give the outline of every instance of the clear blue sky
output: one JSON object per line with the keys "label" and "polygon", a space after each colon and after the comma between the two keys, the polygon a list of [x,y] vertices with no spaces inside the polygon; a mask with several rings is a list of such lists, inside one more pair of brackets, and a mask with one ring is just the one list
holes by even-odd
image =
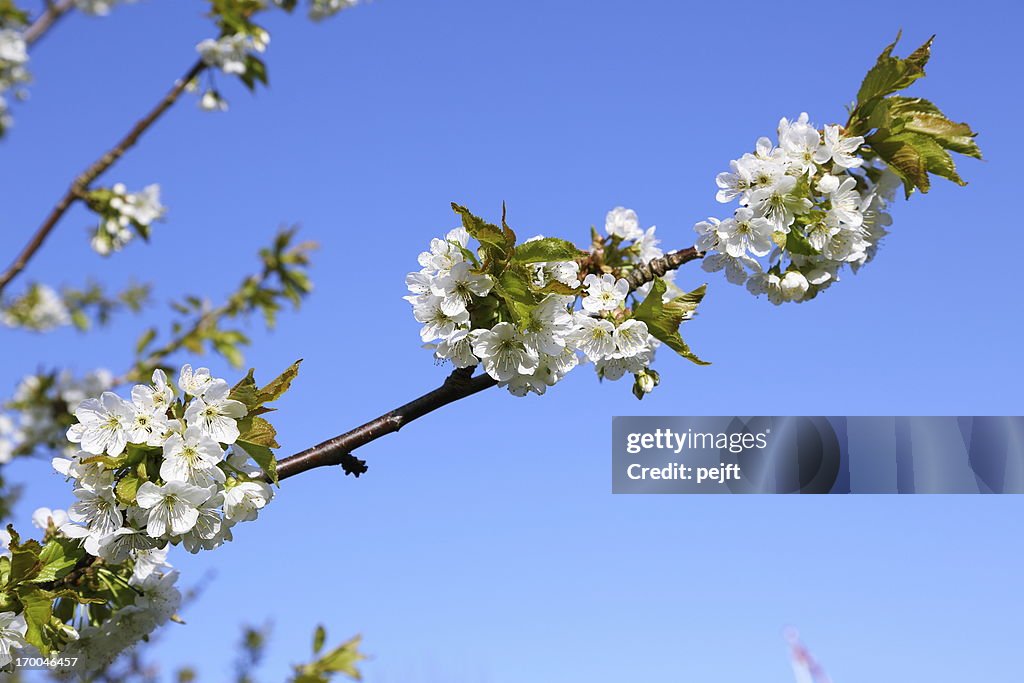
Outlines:
{"label": "clear blue sky", "polygon": [[[784,116],[807,110],[818,123],[840,120],[868,65],[902,26],[908,50],[937,32],[934,59],[916,91],[979,130],[987,161],[961,163],[968,188],[938,182],[931,194],[896,206],[894,231],[874,264],[807,305],[775,308],[714,276],[701,315],[683,330],[694,349],[715,364],[704,369],[665,354],[658,363],[664,385],[641,405],[624,382],[599,386],[590,372],[578,372],[546,397],[519,400],[495,391],[457,404],[365,449],[372,470],[358,481],[327,470],[288,481],[259,523],[240,528],[232,545],[200,557],[172,553],[187,583],[214,574],[201,600],[186,610],[187,627],[169,625],[154,652],[168,666],[197,661],[207,681],[222,681],[234,653],[217,650],[246,622],[276,624],[264,680],[281,680],[288,663],[305,657],[314,624],[325,622],[333,640],[361,631],[375,660],[365,666],[369,683],[788,682],[781,627],[796,624],[837,682],[1010,680],[1020,675],[1019,634],[1024,626],[1019,497],[759,498],[612,497],[609,473],[610,417],[624,414],[1020,414],[1019,132],[1020,8],[1008,3],[876,2],[821,7],[805,3],[551,2],[547,3],[381,0],[317,27],[300,17],[274,16],[268,60],[272,87],[251,97],[233,82],[223,87],[231,112],[203,115],[191,100],[174,110],[105,180],[135,187],[159,181],[171,213],[150,244],[103,261],[87,249],[88,214],[75,209],[26,275],[56,282],[153,280],[161,303],[187,290],[218,298],[252,267],[255,251],[281,224],[296,222],[322,245],[309,306],[268,335],[254,325],[250,361],[264,377],[304,356],[303,375],[277,413],[284,454],[338,433],[436,385],[446,373],[420,348],[402,280],[427,240],[453,226],[452,199],[495,219],[505,199],[514,228],[579,240],[616,204],[630,206],[673,247],[692,244],[694,221],[723,212],[714,199],[714,175]],[[147,0],[101,20],[70,17],[34,51],[32,96],[2,148],[4,262],[40,221],[70,179],[130,125],[194,59],[193,45],[211,33],[198,2]],[[94,336],[1,333],[3,393],[36,366],[122,367],[145,320],[125,317]],[[35,505],[67,506],[71,492],[41,464],[22,463],[12,476],[38,482],[17,512],[23,526]],[[706,275],[690,266],[679,281],[695,287]]]}

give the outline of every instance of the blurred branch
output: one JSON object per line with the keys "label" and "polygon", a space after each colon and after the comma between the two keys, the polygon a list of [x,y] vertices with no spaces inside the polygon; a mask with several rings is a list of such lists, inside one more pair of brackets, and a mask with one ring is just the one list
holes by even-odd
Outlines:
{"label": "blurred branch", "polygon": [[45,9],[26,29],[23,34],[23,38],[29,47],[42,38],[62,17],[74,8],[75,0],[47,0]]}
{"label": "blurred branch", "polygon": [[168,356],[182,349],[202,354],[207,343],[237,368],[245,361],[238,346],[248,344],[248,338],[239,330],[225,330],[220,327],[220,322],[261,311],[268,329],[274,327],[277,312],[288,302],[297,307],[313,287],[307,273],[311,253],[319,245],[310,241],[294,243],[297,227],[279,231],[271,246],[260,250],[262,265],[261,271],[248,276],[221,306],[210,309],[208,303],[196,296],[187,296],[182,303],[172,304],[179,313],[196,315],[195,320],[189,324],[175,322],[170,340],[153,350],[145,351],[157,334],[155,327],[147,330],[137,344],[136,351],[139,357],[128,372],[115,383],[120,384],[131,381],[146,381],[153,370],[161,366]]}
{"label": "blurred branch", "polygon": [[[403,426],[444,406],[497,385],[497,381],[486,374],[473,376],[474,367],[455,369],[439,387],[354,429],[279,461],[277,467],[278,479],[284,479],[318,467],[341,465],[346,473],[357,477],[367,470],[366,462],[352,455],[352,451],[386,435],[400,430]],[[675,270],[687,262],[701,258],[704,254],[692,248],[672,252],[635,268],[626,277],[632,291],[671,270]]]}
{"label": "blurred branch", "polygon": [[180,97],[189,82],[198,76],[207,67],[202,60],[197,60],[184,75],[174,85],[148,114],[138,121],[121,140],[82,173],[74,179],[65,193],[52,209],[50,213],[6,271],[0,274],[0,293],[27,265],[68,210],[76,200],[82,199],[91,183],[112,166],[130,149],[137,143],[142,134],[152,126]]}

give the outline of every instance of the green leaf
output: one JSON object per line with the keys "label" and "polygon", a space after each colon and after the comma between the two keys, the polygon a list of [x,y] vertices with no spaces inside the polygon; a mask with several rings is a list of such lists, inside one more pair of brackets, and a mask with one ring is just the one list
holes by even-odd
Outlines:
{"label": "green leaf", "polygon": [[930,101],[920,98],[911,98],[895,96],[886,100],[893,112],[902,117],[905,122],[905,131],[932,136],[944,149],[980,159],[983,155],[974,140],[977,135],[968,124],[951,121]]}
{"label": "green leaf", "polygon": [[254,369],[250,369],[246,376],[235,385],[228,396],[245,404],[250,413],[261,407],[266,403],[273,401],[281,397],[290,387],[293,380],[297,377],[302,359],[294,363],[278,376],[262,388],[258,388],[254,378]]}
{"label": "green leaf", "polygon": [[706,284],[693,291],[675,298],[666,303],[662,299],[668,287],[662,278],[656,278],[648,295],[634,310],[632,317],[646,323],[649,333],[677,352],[681,356],[699,365],[711,364],[696,356],[683,340],[679,332],[679,327],[683,320],[689,318],[702,300],[706,292]]}
{"label": "green leaf", "polygon": [[313,653],[318,654],[322,650],[326,637],[326,631],[322,625],[318,625],[314,633],[313,646]]}
{"label": "green leaf", "polygon": [[539,301],[539,296],[532,290],[530,274],[522,268],[510,267],[501,274],[495,283],[494,288],[498,295],[509,303],[516,302],[529,306],[536,305]]}
{"label": "green leaf", "polygon": [[270,448],[266,446],[253,443],[239,439],[235,444],[239,447],[252,458],[271,481],[275,484],[279,484],[277,469],[277,460]]}
{"label": "green leaf", "polygon": [[260,401],[259,405],[271,402],[281,397],[290,387],[292,382],[298,375],[300,365],[303,359],[299,359],[291,365],[277,377],[259,390],[258,397]]}
{"label": "green leaf", "polygon": [[42,548],[38,541],[30,539],[24,543],[20,543],[20,539],[13,533],[9,548],[11,554],[9,584],[11,585],[21,582],[30,581],[38,575],[42,568],[42,562],[39,556]]}
{"label": "green leaf", "polygon": [[27,630],[25,636],[26,641],[35,646],[45,656],[51,652],[50,642],[46,636],[45,630],[51,619],[54,594],[36,587],[25,587],[18,590],[17,594],[24,610],[23,615],[27,624]]}
{"label": "green leaf", "polygon": [[135,505],[137,492],[143,481],[137,474],[126,474],[115,486],[115,494],[118,501],[124,505]]}
{"label": "green leaf", "polygon": [[576,295],[580,293],[582,286],[574,288],[567,285],[562,282],[556,280],[552,280],[539,290],[540,294]]}
{"label": "green leaf", "polygon": [[240,435],[238,439],[254,444],[271,448],[280,448],[280,444],[276,440],[276,430],[266,419],[256,416],[251,416],[239,421]]}
{"label": "green leaf", "polygon": [[872,148],[889,167],[895,173],[903,180],[906,196],[909,197],[915,187],[925,194],[930,188],[930,181],[927,175],[927,167],[925,161],[917,149],[905,139],[897,137],[884,137],[877,140],[875,135],[867,139]]}
{"label": "green leaf", "polygon": [[[358,681],[362,680],[361,674],[356,665],[366,658],[358,649],[362,637],[357,636],[324,654],[314,661],[308,664],[296,667],[296,676],[292,683],[323,683],[329,680],[332,674],[342,674],[353,680]],[[316,635],[320,636],[320,628]]]}
{"label": "green leaf", "polygon": [[793,225],[786,237],[785,247],[787,251],[798,254],[807,255],[813,255],[819,253],[814,248],[798,226]]}
{"label": "green leaf", "polygon": [[930,37],[925,43],[905,59],[894,57],[891,54],[900,38],[899,34],[895,41],[885,48],[875,64],[866,75],[857,94],[858,105],[864,105],[875,99],[909,87],[913,82],[925,75],[924,68],[930,56],[930,49],[935,36]]}
{"label": "green leaf", "polygon": [[157,335],[157,329],[154,327],[150,327],[137,340],[135,349],[136,355],[141,355],[143,352],[150,344]]}
{"label": "green leaf", "polygon": [[257,407],[259,404],[258,398],[259,392],[254,377],[254,369],[250,368],[246,376],[241,379],[229,392],[229,398],[240,402],[250,409]]}
{"label": "green leaf", "polygon": [[42,566],[41,571],[31,582],[36,583],[46,583],[62,578],[71,572],[86,554],[78,541],[66,538],[51,538],[43,547],[39,555]]}
{"label": "green leaf", "polygon": [[505,263],[511,258],[515,246],[516,238],[514,231],[503,223],[502,227],[491,224],[474,215],[465,207],[452,203],[452,209],[461,216],[463,225],[471,237],[479,242],[484,252],[484,268],[494,263]]}
{"label": "green leaf", "polygon": [[956,171],[953,159],[945,150],[937,139],[930,136],[907,132],[897,137],[907,140],[909,144],[913,145],[923,160],[927,171],[963,186],[968,184],[961,179]]}
{"label": "green leaf", "polygon": [[568,261],[573,261],[580,256],[581,252],[575,245],[568,241],[557,238],[543,238],[523,243],[516,247],[512,260],[519,263],[561,262]]}

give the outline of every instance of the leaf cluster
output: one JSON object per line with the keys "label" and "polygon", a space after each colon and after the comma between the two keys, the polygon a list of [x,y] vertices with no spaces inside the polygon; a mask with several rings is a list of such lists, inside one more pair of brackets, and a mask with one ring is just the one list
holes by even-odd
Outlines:
{"label": "leaf cluster", "polygon": [[360,681],[362,677],[357,664],[367,658],[360,651],[361,636],[356,636],[341,644],[327,651],[323,650],[326,640],[326,632],[323,626],[318,626],[314,634],[313,645],[314,660],[309,663],[295,666],[291,683],[329,683],[335,675],[343,675],[351,680]]}
{"label": "leaf cluster", "polygon": [[453,203],[452,208],[461,217],[463,226],[469,235],[480,244],[476,254],[464,249],[466,258],[475,265],[476,272],[489,275],[494,282],[492,294],[469,309],[474,328],[489,328],[499,322],[510,321],[524,326],[528,321],[532,310],[549,294],[577,295],[581,290],[556,281],[544,282],[537,279],[537,268],[544,263],[575,261],[584,255],[573,243],[557,238],[541,238],[518,244],[515,231],[508,225],[503,206],[501,226],[494,225],[471,213],[466,207]]}
{"label": "leaf cluster", "polygon": [[952,121],[933,103],[925,99],[894,94],[907,88],[925,75],[925,66],[929,61],[934,35],[904,59],[891,54],[899,41],[899,34],[895,41],[885,48],[863,80],[846,126],[848,135],[862,135],[870,149],[866,157],[876,156],[887,164],[902,180],[907,198],[915,188],[925,194],[931,187],[930,175],[943,177],[962,186],[967,183],[958,175],[951,152],[980,159],[982,154],[974,139],[977,135],[968,124]]}

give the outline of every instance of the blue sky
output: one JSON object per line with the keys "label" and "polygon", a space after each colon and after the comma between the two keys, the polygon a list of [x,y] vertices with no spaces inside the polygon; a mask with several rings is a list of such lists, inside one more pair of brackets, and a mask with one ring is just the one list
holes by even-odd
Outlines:
{"label": "blue sky", "polygon": [[[598,385],[590,372],[578,372],[543,398],[517,399],[495,390],[447,408],[362,451],[372,470],[358,481],[327,470],[288,480],[259,523],[240,528],[232,545],[202,556],[172,554],[187,583],[211,577],[201,600],[185,611],[188,627],[168,626],[153,651],[167,667],[195,662],[208,681],[224,680],[241,624],[275,622],[264,679],[275,680],[306,655],[313,627],[325,622],[333,639],[364,633],[370,683],[790,681],[780,629],[794,623],[837,682],[925,680],[942,683],[1017,677],[1024,562],[1019,536],[1020,499],[1009,497],[612,497],[608,469],[611,416],[625,414],[1020,414],[1021,342],[1016,195],[1019,7],[1001,3],[861,3],[840,9],[800,4],[558,1],[543,4],[382,0],[320,25],[281,15],[269,22],[271,88],[251,96],[235,83],[221,83],[231,112],[205,115],[188,99],[172,111],[104,181],[161,185],[171,213],[151,242],[104,261],[87,249],[88,214],[77,208],[66,218],[24,278],[56,283],[154,281],[159,303],[189,290],[217,299],[253,267],[255,250],[282,224],[301,223],[304,236],[320,241],[313,298],[270,335],[253,323],[250,362],[264,378],[303,356],[303,374],[277,413],[284,454],[335,435],[437,385],[445,374],[420,346],[402,282],[426,242],[455,225],[448,202],[458,201],[493,219],[506,200],[513,228],[584,241],[613,205],[632,206],[671,248],[690,245],[694,221],[725,212],[714,200],[714,175],[787,116],[807,110],[818,123],[837,121],[878,52],[902,27],[905,52],[938,33],[929,75],[914,90],[980,131],[986,162],[962,161],[966,189],[945,183],[894,208],[895,226],[876,262],[809,304],[776,308],[691,265],[678,278],[685,286],[710,281],[709,296],[683,336],[712,366],[701,368],[663,353],[659,391],[637,404],[626,383]],[[194,59],[193,44],[211,34],[199,3],[146,0],[101,20],[70,16],[32,54],[32,99],[16,109],[17,124],[0,149],[5,253],[25,240],[72,177],[126,130]],[[1,333],[0,388],[40,366],[122,367],[141,329],[166,317],[160,307],[91,335]],[[36,505],[67,506],[71,491],[42,463],[20,463],[10,472],[33,486],[17,515],[23,527]]]}

